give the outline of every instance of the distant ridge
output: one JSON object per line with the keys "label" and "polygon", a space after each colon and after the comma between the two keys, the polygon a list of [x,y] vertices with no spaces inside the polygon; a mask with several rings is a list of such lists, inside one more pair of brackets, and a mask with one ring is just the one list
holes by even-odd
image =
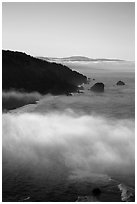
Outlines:
{"label": "distant ridge", "polygon": [[5,50],[2,50],[2,88],[4,91],[13,90],[29,92],[35,91],[39,92],[43,94],[49,93],[56,94],[66,94],[70,92],[74,92],[78,90],[78,85],[82,84],[87,82],[87,77],[75,71],[73,71],[66,66],[59,64],[55,63],[51,63],[47,61],[44,61],[21,52]]}
{"label": "distant ridge", "polygon": [[46,57],[36,57],[43,60],[52,61],[63,61],[67,62],[71,61],[69,62],[73,61],[71,62],[78,61],[86,61],[84,62],[88,61],[92,61],[94,62],[101,61],[111,61],[109,62],[113,61],[111,62],[115,61],[122,62],[126,60],[117,59],[113,59],[101,58],[97,58],[95,59],[87,57],[81,56],[72,56],[70,57],[60,58]]}

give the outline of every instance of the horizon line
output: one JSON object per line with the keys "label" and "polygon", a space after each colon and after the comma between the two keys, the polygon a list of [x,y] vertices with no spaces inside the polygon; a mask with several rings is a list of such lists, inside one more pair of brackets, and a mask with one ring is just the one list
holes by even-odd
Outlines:
{"label": "horizon line", "polygon": [[135,60],[131,60],[118,58],[113,58],[101,57],[97,58],[99,57],[96,58],[93,58],[88,56],[82,55],[73,55],[62,57],[54,57],[41,55],[37,55],[37,56],[26,52],[26,51],[15,50],[5,49],[2,48],[2,51],[10,51],[17,52],[26,53],[24,54],[29,55],[36,58],[40,57],[47,58],[52,58],[61,59],[75,57],[82,57],[87,58],[93,60],[102,60],[100,59],[104,60],[102,59],[117,61],[121,61],[134,62],[135,64]]}

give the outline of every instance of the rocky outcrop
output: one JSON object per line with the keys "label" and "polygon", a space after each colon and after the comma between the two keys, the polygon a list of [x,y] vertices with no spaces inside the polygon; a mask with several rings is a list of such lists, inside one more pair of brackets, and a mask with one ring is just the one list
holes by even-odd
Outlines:
{"label": "rocky outcrop", "polygon": [[89,84],[91,80],[91,78],[88,78],[87,80],[87,84]]}
{"label": "rocky outcrop", "polygon": [[97,83],[93,85],[90,89],[91,91],[96,92],[104,92],[104,84],[100,82],[101,83]]}
{"label": "rocky outcrop", "polygon": [[99,188],[96,188],[92,190],[92,195],[86,196],[78,196],[78,200],[77,198],[76,202],[100,202],[100,196],[102,192],[101,191]]}
{"label": "rocky outcrop", "polygon": [[78,86],[79,90],[84,90],[84,87],[82,86]]}
{"label": "rocky outcrop", "polygon": [[119,81],[115,84],[118,85],[124,85],[126,84],[122,81]]}

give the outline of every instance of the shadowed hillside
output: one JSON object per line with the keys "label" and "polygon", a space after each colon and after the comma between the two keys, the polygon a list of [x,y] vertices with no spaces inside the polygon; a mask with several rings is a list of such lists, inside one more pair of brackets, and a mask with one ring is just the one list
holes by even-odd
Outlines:
{"label": "shadowed hillside", "polygon": [[6,91],[14,89],[18,91],[29,92],[35,91],[39,92],[43,94],[49,93],[56,94],[66,94],[70,92],[74,92],[77,91],[78,87],[77,87],[79,84],[86,83],[87,79],[85,76],[75,71],[73,71],[67,67],[60,64],[52,63],[38,59],[26,54],[21,52],[7,51],[3,50],[2,53],[2,87],[4,91]]}

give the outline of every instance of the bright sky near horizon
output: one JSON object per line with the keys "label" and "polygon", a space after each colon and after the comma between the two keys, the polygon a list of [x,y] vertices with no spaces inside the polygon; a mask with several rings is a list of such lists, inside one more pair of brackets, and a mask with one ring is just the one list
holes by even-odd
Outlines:
{"label": "bright sky near horizon", "polygon": [[52,2],[44,2],[40,3],[36,2],[29,3],[25,2],[4,2],[2,5],[2,48],[5,49],[21,51],[34,56],[65,57],[77,55],[90,57],[93,58],[116,58],[130,60],[135,60],[135,2],[100,2],[76,2],[78,3],[70,2],[62,2],[58,3]]}

